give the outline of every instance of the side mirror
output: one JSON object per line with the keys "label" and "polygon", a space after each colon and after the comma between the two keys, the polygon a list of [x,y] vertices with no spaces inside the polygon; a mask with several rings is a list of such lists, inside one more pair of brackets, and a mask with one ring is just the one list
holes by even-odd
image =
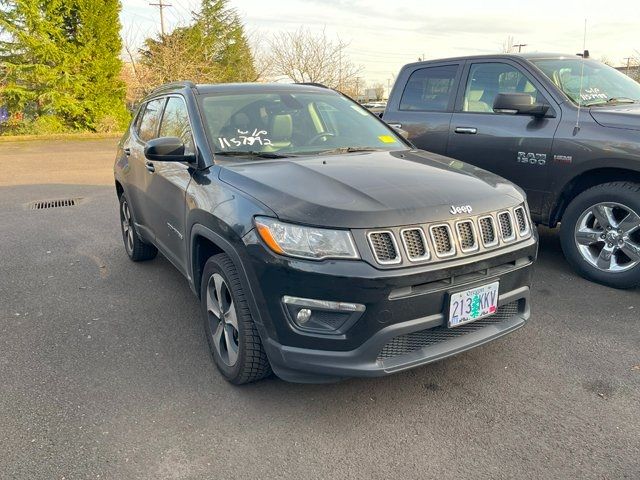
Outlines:
{"label": "side mirror", "polygon": [[409,138],[409,132],[399,127],[397,127],[393,129],[401,136],[405,139],[408,140]]}
{"label": "side mirror", "polygon": [[409,132],[401,128],[401,124],[392,123],[388,123],[387,125],[392,128],[395,132],[404,138],[408,140],[409,138]]}
{"label": "side mirror", "polygon": [[182,140],[177,137],[161,137],[148,141],[144,149],[144,155],[148,160],[174,162],[190,162],[194,160],[196,156],[189,154],[185,154],[185,146]]}
{"label": "side mirror", "polygon": [[550,106],[545,104],[535,103],[535,99],[531,95],[524,93],[510,93],[506,94],[498,94],[494,100],[493,111],[496,113],[518,115],[530,115],[536,117],[544,117],[550,109]]}

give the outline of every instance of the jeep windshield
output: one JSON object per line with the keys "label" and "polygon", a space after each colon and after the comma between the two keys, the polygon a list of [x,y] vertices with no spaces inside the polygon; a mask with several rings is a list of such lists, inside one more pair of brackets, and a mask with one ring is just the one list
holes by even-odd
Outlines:
{"label": "jeep windshield", "polygon": [[330,90],[325,92],[301,91],[271,91],[261,92],[205,94],[200,96],[199,103],[210,143],[217,156],[224,155],[227,159],[258,160],[306,155],[326,155],[366,151],[407,149],[406,143],[391,129],[358,104]]}
{"label": "jeep windshield", "polygon": [[577,58],[566,58],[564,59],[549,59],[531,60],[537,67],[577,105],[584,106],[592,106],[634,103],[640,102],[640,84],[617,70],[600,62]]}

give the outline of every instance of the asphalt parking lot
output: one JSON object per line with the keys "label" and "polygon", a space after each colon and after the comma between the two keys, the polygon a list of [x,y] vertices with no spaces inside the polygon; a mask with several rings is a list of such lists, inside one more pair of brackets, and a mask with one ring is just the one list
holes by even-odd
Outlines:
{"label": "asphalt parking lot", "polygon": [[[553,478],[636,479],[640,477],[640,290],[618,291],[587,282],[573,273],[562,257],[557,232],[540,228],[541,246],[533,290],[533,318],[526,327],[495,342],[442,362],[385,378],[370,380],[354,379],[331,385],[295,385],[274,378],[244,387],[232,387],[218,375],[210,359],[195,298],[183,277],[163,258],[137,265],[129,261],[122,246],[111,174],[115,140],[0,143],[0,479],[163,479],[306,478],[366,479]],[[81,198],[76,207],[28,210],[29,201],[64,198]]]}

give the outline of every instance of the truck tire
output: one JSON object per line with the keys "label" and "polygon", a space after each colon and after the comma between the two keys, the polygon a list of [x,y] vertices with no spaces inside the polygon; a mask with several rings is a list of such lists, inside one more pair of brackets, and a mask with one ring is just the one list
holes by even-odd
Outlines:
{"label": "truck tire", "polygon": [[576,196],[568,206],[562,218],[560,235],[562,248],[567,259],[577,272],[586,278],[611,287],[623,289],[640,286],[640,184],[628,182],[610,182],[593,187]]}
{"label": "truck tire", "polygon": [[136,229],[135,224],[132,218],[128,200],[124,193],[119,197],[120,207],[120,221],[123,240],[126,252],[130,259],[135,262],[150,260],[156,257],[158,252],[156,247],[141,240]]}
{"label": "truck tire", "polygon": [[204,267],[200,291],[205,332],[211,355],[218,369],[229,382],[238,385],[253,382],[269,376],[272,371],[258,332],[249,309],[245,293],[242,287],[235,265],[227,254],[218,254],[208,259]]}

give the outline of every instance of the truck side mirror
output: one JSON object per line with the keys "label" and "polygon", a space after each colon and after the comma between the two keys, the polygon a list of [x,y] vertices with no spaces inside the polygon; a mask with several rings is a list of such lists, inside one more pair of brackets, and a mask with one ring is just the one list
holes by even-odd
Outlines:
{"label": "truck side mirror", "polygon": [[405,139],[409,140],[409,132],[403,129],[402,129],[400,124],[390,123],[391,124],[386,124],[391,127],[394,131]]}
{"label": "truck side mirror", "polygon": [[525,93],[503,93],[497,95],[494,101],[493,110],[496,113],[518,115],[530,115],[536,117],[544,117],[549,110],[550,106],[546,104],[536,103],[534,97]]}
{"label": "truck side mirror", "polygon": [[191,162],[195,159],[194,155],[185,154],[185,146],[182,140],[177,137],[161,137],[148,141],[144,149],[144,155],[149,160],[156,161],[179,162]]}

